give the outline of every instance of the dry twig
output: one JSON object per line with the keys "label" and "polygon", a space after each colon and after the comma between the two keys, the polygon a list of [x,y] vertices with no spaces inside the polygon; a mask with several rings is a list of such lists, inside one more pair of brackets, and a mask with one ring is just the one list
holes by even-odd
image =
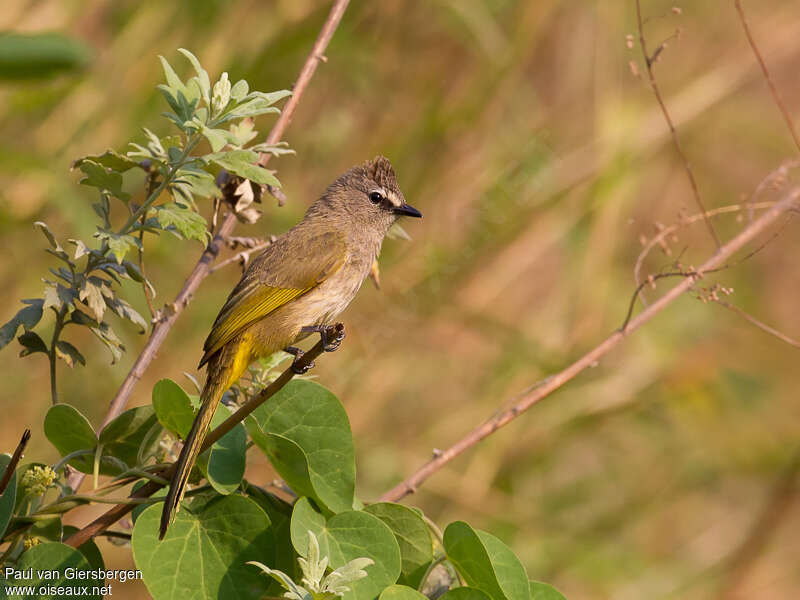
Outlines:
{"label": "dry twig", "polygon": [[783,116],[794,142],[800,151],[800,138],[797,132],[792,118],[788,110],[784,104],[772,80],[768,69],[758,48],[752,35],[741,4],[741,0],[735,0],[734,3],[745,32],[748,41],[761,69],[774,100]]}
{"label": "dry twig", "polygon": [[[651,55],[648,51],[646,40],[644,34],[644,24],[641,13],[640,0],[636,0],[637,20],[640,46],[644,57],[649,83],[669,128],[676,151],[683,164],[688,177],[695,200],[702,214],[706,212],[691,166],[680,144],[675,127],[670,114],[663,100],[654,74],[653,65],[664,47],[663,43],[659,45],[655,52]],[[722,246],[710,220],[706,216],[705,223],[718,249]]]}
{"label": "dry twig", "polygon": [[[542,384],[526,394],[510,408],[498,414],[477,427],[447,449],[436,455],[409,477],[381,496],[380,501],[397,501],[414,492],[426,479],[462,453],[510,422],[537,403],[570,381],[583,371],[593,366],[628,336],[649,321],[690,288],[695,281],[695,277],[687,277],[682,273],[682,280],[643,311],[631,319],[626,328],[616,331],[584,355],[558,373],[551,376]],[[745,227],[732,239],[721,247],[695,271],[700,274],[711,272],[723,266],[728,259],[771,225],[784,213],[792,209],[800,194],[800,189],[795,189],[771,207],[757,219]]]}

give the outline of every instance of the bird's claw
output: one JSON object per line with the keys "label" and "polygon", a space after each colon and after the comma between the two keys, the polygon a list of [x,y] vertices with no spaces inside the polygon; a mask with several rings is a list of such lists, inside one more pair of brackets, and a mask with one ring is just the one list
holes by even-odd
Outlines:
{"label": "bird's claw", "polygon": [[313,361],[307,364],[300,364],[300,356],[296,356],[291,365],[292,372],[297,375],[301,375],[304,374],[314,367],[315,363]]}
{"label": "bird's claw", "polygon": [[301,360],[305,353],[300,348],[289,346],[283,350],[294,356],[291,366],[290,366],[294,374],[301,375],[312,369],[316,364],[312,361],[307,364],[301,364]]}
{"label": "bird's claw", "polygon": [[339,348],[345,336],[345,330],[342,323],[335,323],[337,324],[326,326],[320,330],[320,334],[324,352],[334,352]]}

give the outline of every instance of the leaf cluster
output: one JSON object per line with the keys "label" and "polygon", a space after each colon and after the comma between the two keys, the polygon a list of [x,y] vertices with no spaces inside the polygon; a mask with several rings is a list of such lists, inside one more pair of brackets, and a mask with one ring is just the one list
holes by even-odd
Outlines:
{"label": "leaf cluster", "polygon": [[[114,364],[126,349],[107,318],[110,313],[146,332],[149,323],[121,294],[121,280],[132,280],[141,286],[148,302],[157,294],[155,288],[145,275],[144,262],[147,241],[165,231],[182,240],[196,240],[206,244],[210,236],[207,221],[198,207],[198,199],[218,200],[222,197],[221,182],[232,189],[231,207],[241,219],[253,222],[261,213],[252,205],[260,200],[264,186],[281,187],[274,173],[257,164],[262,153],[283,154],[291,151],[282,144],[257,143],[254,116],[280,112],[274,104],[291,94],[286,90],[267,93],[251,90],[244,79],[232,84],[224,72],[213,85],[208,73],[190,51],[180,49],[196,73],[187,80],[182,80],[165,58],[161,58],[166,82],[158,87],[170,110],[164,113],[174,132],[161,137],[145,127],[143,141],[130,143],[131,149],[124,153],[111,150],[77,159],[72,166],[83,174],[80,183],[93,189],[97,197],[92,206],[99,220],[91,240],[71,238],[63,246],[43,221],[35,224],[47,241],[46,251],[58,261],[45,278],[42,296],[21,301],[25,304],[0,330],[0,349],[16,338],[21,346],[20,356],[45,354],[50,361],[54,403],[56,399],[55,362],[62,359],[69,367],[87,362],[78,347],[62,338],[67,326],[87,327],[109,350]],[[39,325],[45,315],[53,316],[52,332],[46,342]],[[131,181],[139,181],[139,187],[131,187]]]}
{"label": "leaf cluster", "polygon": [[[442,534],[419,510],[394,503],[365,504],[355,496],[356,475],[354,446],[348,416],[336,395],[312,380],[292,380],[201,456],[191,477],[194,484],[163,541],[157,540],[161,508],[157,497],[134,509],[131,539],[134,559],[153,598],[176,598],[192,590],[199,598],[254,598],[281,593],[296,600],[375,600],[418,600],[443,594],[446,600],[556,600],[563,597],[548,585],[530,581],[519,559],[498,539],[463,522],[450,523]],[[45,419],[45,433],[64,458],[53,467],[60,477],[45,497],[12,501],[0,496],[0,533],[13,549],[6,558],[22,565],[32,549],[55,546],[65,553],[61,515],[75,506],[96,500],[132,481],[152,479],[159,466],[173,454],[175,441],[189,433],[198,400],[167,378],[155,384],[151,404],[126,411],[96,436],[86,418],[67,404],[52,406]],[[280,491],[258,487],[244,477],[250,447],[267,457],[284,482]],[[63,484],[65,464],[85,472],[112,475],[111,483],[94,491],[94,497],[77,496]],[[212,428],[232,414],[228,406],[219,406]],[[432,574],[438,570],[445,574],[445,588],[432,586]],[[26,551],[21,541],[35,536],[40,545]],[[15,478],[8,492],[19,492]],[[78,550],[71,559],[79,561]]]}

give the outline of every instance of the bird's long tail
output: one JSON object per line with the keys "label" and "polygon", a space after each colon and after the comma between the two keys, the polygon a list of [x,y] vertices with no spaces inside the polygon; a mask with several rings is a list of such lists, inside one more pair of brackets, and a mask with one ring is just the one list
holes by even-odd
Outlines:
{"label": "bird's long tail", "polygon": [[213,416],[223,394],[227,388],[230,381],[230,373],[225,370],[218,371],[210,364],[207,380],[201,395],[201,406],[185,442],[177,462],[168,493],[164,502],[160,525],[159,540],[163,538],[175,514],[178,510],[185,491],[186,485],[206,435]]}

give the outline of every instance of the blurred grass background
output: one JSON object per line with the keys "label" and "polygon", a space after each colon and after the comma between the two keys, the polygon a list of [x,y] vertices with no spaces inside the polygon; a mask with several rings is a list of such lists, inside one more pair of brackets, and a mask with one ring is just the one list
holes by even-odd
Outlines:
{"label": "blurred grass background", "polygon": [[[306,207],[339,172],[380,152],[391,158],[408,201],[422,210],[425,220],[405,224],[414,241],[387,240],[381,260],[381,291],[368,282],[344,317],[349,335],[340,352],[320,361],[315,374],[343,400],[350,414],[359,456],[359,493],[370,501],[428,459],[434,447],[445,448],[528,386],[576,358],[621,324],[634,286],[632,268],[644,237],[696,210],[684,172],[647,84],[630,73],[629,60],[641,64],[638,48],[626,49],[625,36],[636,32],[634,2],[493,0],[353,1],[285,137],[298,154],[274,161],[289,201],[281,210],[268,201],[262,222],[236,230],[243,235],[279,234],[300,218]],[[685,296],[592,370],[438,473],[410,499],[440,524],[462,518],[501,537],[519,553],[532,578],[552,582],[570,598],[714,598],[733,581],[745,598],[778,599],[800,597],[797,481],[775,494],[799,448],[798,351],[748,324],[732,312]],[[60,239],[92,235],[91,194],[68,169],[72,159],[141,137],[142,125],[164,134],[158,53],[189,73],[175,49],[186,46],[216,75],[223,70],[263,91],[290,87],[330,6],[317,0],[136,2],[5,0],[0,31],[65,33],[93,49],[86,69],[40,81],[0,82],[0,219],[3,322],[18,310],[18,299],[38,295],[51,260],[31,222],[44,219]],[[655,68],[708,208],[739,203],[782,161],[797,154],[744,37],[733,3],[683,3],[681,17],[670,12],[672,2],[643,2],[650,48],[681,28]],[[797,225],[790,224],[777,240],[743,264],[714,278],[736,289],[731,301],[796,338],[800,335]],[[25,425],[34,428],[27,460],[56,460],[40,428],[49,403],[47,365],[43,358],[18,359],[14,342],[0,359],[4,416],[0,423],[2,450],[11,451]],[[134,394],[133,403],[146,403],[156,380],[194,371],[208,327],[239,273],[235,265],[207,279]],[[800,107],[800,6],[793,1],[745,2],[755,37],[789,108]],[[98,423],[145,339],[120,324],[129,353],[114,367],[98,341],[78,338],[90,366],[69,371],[60,364],[61,396]],[[148,271],[163,304],[173,298],[202,249],[162,236],[148,256]],[[680,233],[671,258],[656,250],[645,265],[653,273],[680,254],[683,264],[697,264],[714,249],[702,224]],[[125,568],[130,553],[101,542],[109,568]],[[114,584],[114,598],[147,598],[143,584]],[[248,476],[262,484],[275,477],[265,461],[254,460]],[[778,517],[762,540],[750,530],[765,514]],[[722,237],[737,231],[735,217],[714,220]],[[131,287],[127,298],[146,314],[141,291]],[[100,511],[92,509],[72,516],[78,525]],[[737,563],[729,562],[743,544],[752,551]]]}

